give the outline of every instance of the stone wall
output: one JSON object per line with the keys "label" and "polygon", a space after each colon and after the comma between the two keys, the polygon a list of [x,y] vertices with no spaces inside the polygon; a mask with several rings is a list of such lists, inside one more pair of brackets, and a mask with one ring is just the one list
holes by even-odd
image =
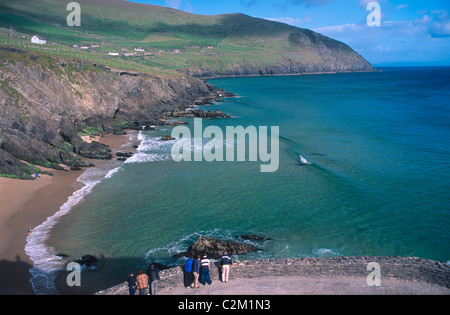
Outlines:
{"label": "stone wall", "polygon": [[[395,279],[416,281],[434,284],[445,287],[450,288],[450,266],[440,262],[412,257],[334,257],[332,258],[303,258],[281,259],[269,259],[238,262],[233,266],[230,275],[230,282],[234,279],[248,279],[273,276],[281,276],[285,277],[298,276],[314,278],[327,277],[366,277],[370,274],[371,270],[367,270],[368,264],[372,262],[379,263],[381,270],[381,279]],[[160,293],[183,284],[183,271],[181,266],[177,266],[160,272]],[[122,284],[110,289],[99,292],[98,294],[107,295],[127,295],[128,291],[126,285]],[[213,281],[219,279],[218,265],[210,267],[210,273]]]}

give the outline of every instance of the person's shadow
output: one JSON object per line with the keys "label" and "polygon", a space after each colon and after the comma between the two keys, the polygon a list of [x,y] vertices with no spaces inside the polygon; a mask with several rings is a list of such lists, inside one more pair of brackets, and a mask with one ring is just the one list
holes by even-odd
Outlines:
{"label": "person's shadow", "polygon": [[22,261],[19,255],[16,255],[16,261],[0,260],[0,295],[34,295],[30,281],[31,275],[29,271],[32,267],[28,262]]}

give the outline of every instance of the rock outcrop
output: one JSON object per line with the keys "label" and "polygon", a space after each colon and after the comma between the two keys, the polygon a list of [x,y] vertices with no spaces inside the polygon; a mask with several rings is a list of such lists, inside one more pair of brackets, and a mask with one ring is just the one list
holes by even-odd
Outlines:
{"label": "rock outcrop", "polygon": [[175,258],[185,256],[193,257],[206,255],[210,258],[217,259],[226,251],[229,255],[240,255],[260,250],[259,248],[249,245],[243,243],[228,241],[212,238],[202,236],[195,241],[194,244],[190,246],[187,252],[178,254],[174,256]]}
{"label": "rock outcrop", "polygon": [[82,140],[83,135],[92,136],[113,133],[121,133],[125,129],[141,130],[143,126],[158,125],[165,121],[165,114],[169,112],[184,111],[190,106],[220,100],[226,92],[201,80],[186,75],[166,76],[154,76],[147,74],[118,71],[92,63],[78,60],[59,59],[14,48],[0,47],[0,132],[0,174],[8,174],[18,178],[29,177],[21,168],[21,160],[35,165],[57,168],[61,165],[84,167],[93,165],[85,159],[110,159],[112,156],[109,148],[95,142],[87,143]]}

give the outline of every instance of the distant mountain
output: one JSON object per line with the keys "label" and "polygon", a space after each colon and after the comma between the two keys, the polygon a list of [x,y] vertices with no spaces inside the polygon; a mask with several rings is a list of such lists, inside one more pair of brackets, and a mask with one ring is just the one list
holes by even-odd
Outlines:
{"label": "distant mountain", "polygon": [[[209,16],[191,14],[174,9],[119,0],[77,0],[81,7],[81,27],[69,27],[66,22],[68,1],[44,0],[14,0],[0,5],[0,26],[30,35],[39,35],[50,41],[72,47],[72,45],[85,46],[95,54],[120,53],[117,57],[140,65],[167,70],[174,70],[199,77],[242,75],[293,74],[326,72],[371,71],[375,69],[361,56],[345,44],[309,30],[259,18],[255,18],[242,14],[228,14]],[[133,49],[144,49],[137,52]]]}

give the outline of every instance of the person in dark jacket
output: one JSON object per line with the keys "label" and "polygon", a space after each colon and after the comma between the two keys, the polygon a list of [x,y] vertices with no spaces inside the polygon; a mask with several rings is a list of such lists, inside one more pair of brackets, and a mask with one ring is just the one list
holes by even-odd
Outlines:
{"label": "person in dark jacket", "polygon": [[131,295],[135,295],[136,293],[137,283],[136,276],[133,275],[133,273],[131,273],[128,278],[127,282],[126,282],[129,288],[129,294]]}
{"label": "person in dark jacket", "polygon": [[148,268],[147,273],[149,280],[148,279],[150,290],[150,294],[152,295],[156,295],[158,291],[158,286],[160,278],[159,275],[159,269],[154,266],[156,265],[152,264],[149,266],[149,270]]}
{"label": "person in dark jacket", "polygon": [[232,265],[232,261],[230,257],[231,256],[228,256],[227,252],[224,252],[221,258],[222,276],[222,282],[224,283],[228,282],[230,267]]}
{"label": "person in dark jacket", "polygon": [[193,281],[192,274],[192,268],[194,260],[190,257],[188,257],[188,258],[185,265],[184,274],[184,284],[185,288],[187,288],[191,287]]}
{"label": "person in dark jacket", "polygon": [[200,255],[197,255],[196,259],[193,262],[192,270],[193,278],[193,282],[191,286],[191,288],[198,288],[200,287],[198,283],[200,272],[201,263],[201,259]]}

